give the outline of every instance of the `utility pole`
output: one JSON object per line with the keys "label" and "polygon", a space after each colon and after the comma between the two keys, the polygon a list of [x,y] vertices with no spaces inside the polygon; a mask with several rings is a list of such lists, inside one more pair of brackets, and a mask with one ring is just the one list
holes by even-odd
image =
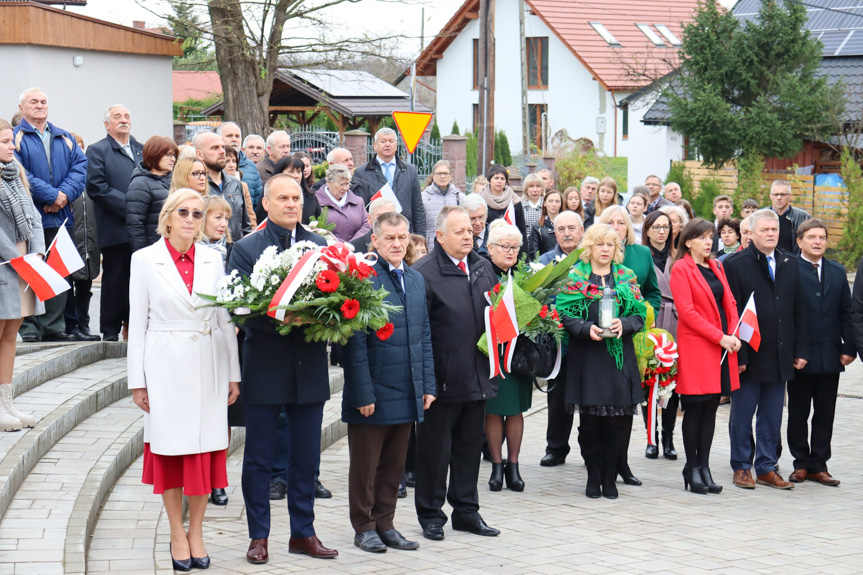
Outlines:
{"label": "utility pole", "polygon": [[424,49],[424,31],[425,13],[425,9],[426,8],[422,7],[421,12],[421,39],[420,51],[421,53]]}
{"label": "utility pole", "polygon": [[529,127],[528,86],[528,66],[526,54],[525,12],[525,7],[524,0],[519,0],[519,32],[521,67],[521,106],[522,128],[522,153],[529,156],[530,150],[530,138]]}
{"label": "utility pole", "polygon": [[480,72],[478,150],[477,175],[484,175],[494,159],[494,104],[495,82],[494,29],[495,0],[480,0],[479,22],[480,26],[478,65]]}

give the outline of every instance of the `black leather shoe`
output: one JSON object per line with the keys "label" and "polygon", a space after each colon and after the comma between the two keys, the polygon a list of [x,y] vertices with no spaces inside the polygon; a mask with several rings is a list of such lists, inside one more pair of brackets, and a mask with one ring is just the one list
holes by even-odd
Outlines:
{"label": "black leather shoe", "polygon": [[269,500],[284,500],[286,497],[287,485],[281,482],[277,481],[273,481],[270,483]]}
{"label": "black leather shoe", "polygon": [[445,537],[443,527],[441,524],[436,523],[432,523],[423,527],[423,535],[426,539],[438,541],[443,540]]}
{"label": "black leather shoe", "polygon": [[418,542],[410,541],[403,537],[403,535],[395,529],[391,529],[377,533],[378,534],[383,543],[388,547],[389,547],[401,550],[413,550],[418,549],[420,545]]}
{"label": "black leather shoe", "polygon": [[354,536],[354,545],[364,551],[372,553],[383,553],[387,551],[387,547],[383,542],[377,532],[373,529],[361,533]]}
{"label": "black leather shoe", "polygon": [[200,569],[204,570],[209,568],[210,564],[210,560],[209,556],[205,556],[207,557],[199,558],[191,557],[191,564],[192,568]]}
{"label": "black leather shoe", "polygon": [[546,467],[552,467],[564,464],[565,462],[565,457],[556,455],[552,453],[546,453],[542,458],[539,465]]}
{"label": "black leather shoe", "polygon": [[60,332],[55,334],[44,336],[41,340],[48,342],[73,342],[78,340],[75,335],[64,332]]}
{"label": "black leather shoe", "polygon": [[227,505],[228,501],[228,497],[224,489],[213,489],[211,493],[210,500],[214,505],[223,506]]}
{"label": "black leather shoe", "polygon": [[104,334],[103,337],[103,341],[110,342],[118,342],[119,340],[119,334]]}
{"label": "black leather shoe", "polygon": [[404,482],[402,481],[399,485],[397,496],[399,498],[406,498],[407,496],[407,492],[406,487]]}
{"label": "black leather shoe", "polygon": [[645,450],[645,457],[649,459],[657,459],[659,454],[658,448],[656,445],[652,445],[648,444]]}
{"label": "black leather shoe", "polygon": [[327,489],[323,486],[319,479],[315,479],[315,498],[324,499],[332,498],[332,493]]}
{"label": "black leather shoe", "polygon": [[667,434],[663,431],[662,440],[663,454],[664,458],[671,460],[677,460],[679,454],[677,453],[673,443],[673,438],[672,434]]}
{"label": "black leather shoe", "polygon": [[489,527],[482,518],[478,518],[473,521],[463,523],[453,520],[452,525],[453,529],[459,531],[466,531],[478,535],[491,537],[499,535],[500,531],[497,529]]}
{"label": "black leather shoe", "polygon": [[178,560],[173,557],[172,550],[172,546],[169,542],[169,551],[171,555],[172,566],[175,571],[187,572],[192,570],[192,558],[187,559],[183,560]]}
{"label": "black leather shoe", "polygon": [[507,462],[504,471],[505,482],[508,489],[518,492],[524,492],[525,484],[519,473],[518,463],[513,463]]}
{"label": "black leather shoe", "polygon": [[409,471],[404,474],[404,478],[406,486],[413,488],[416,486],[416,479],[415,472]]}
{"label": "black leather shoe", "polygon": [[40,335],[31,333],[27,333],[22,335],[22,341],[26,343],[37,343],[41,341]]}
{"label": "black leather shoe", "polygon": [[85,333],[81,330],[77,330],[71,333],[77,341],[100,341],[101,337],[97,335],[90,334],[89,332]]}

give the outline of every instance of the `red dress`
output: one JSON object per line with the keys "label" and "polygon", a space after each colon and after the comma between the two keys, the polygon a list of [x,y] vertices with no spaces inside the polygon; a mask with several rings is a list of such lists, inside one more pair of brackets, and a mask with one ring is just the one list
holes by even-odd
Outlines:
{"label": "red dress", "polygon": [[[151,453],[149,444],[144,443],[142,483],[154,486],[154,494],[161,494],[170,489],[182,487],[184,495],[189,496],[209,495],[213,489],[228,487],[226,468],[226,450],[205,453],[170,456]],[[184,283],[191,294],[194,276],[195,244],[184,255],[177,252],[167,240],[165,243],[171,256]]]}

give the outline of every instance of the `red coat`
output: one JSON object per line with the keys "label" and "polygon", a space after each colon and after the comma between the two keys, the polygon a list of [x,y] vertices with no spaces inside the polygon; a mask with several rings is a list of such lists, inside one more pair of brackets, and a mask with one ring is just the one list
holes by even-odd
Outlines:
{"label": "red coat", "polygon": [[[720,361],[724,350],[719,344],[723,334],[720,313],[711,290],[692,257],[688,254],[672,266],[670,284],[678,314],[677,338],[679,358],[677,392],[686,395],[696,395],[721,393],[721,378]],[[709,266],[725,287],[722,301],[729,330],[733,330],[738,320],[737,306],[728,284],[723,270],[715,259],[709,259]],[[729,353],[725,359],[728,363],[732,390],[739,389],[738,359],[736,353]]]}

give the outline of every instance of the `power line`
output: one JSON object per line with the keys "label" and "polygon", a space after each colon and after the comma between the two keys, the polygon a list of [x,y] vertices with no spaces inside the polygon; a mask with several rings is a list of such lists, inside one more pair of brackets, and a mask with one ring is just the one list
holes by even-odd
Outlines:
{"label": "power line", "polygon": [[[806,7],[819,9],[821,10],[843,14],[860,18],[863,17],[863,14],[859,14],[838,8],[833,8],[825,6],[814,4],[800,0],[788,0],[790,1]],[[857,7],[859,8],[863,8],[863,5]]]}

